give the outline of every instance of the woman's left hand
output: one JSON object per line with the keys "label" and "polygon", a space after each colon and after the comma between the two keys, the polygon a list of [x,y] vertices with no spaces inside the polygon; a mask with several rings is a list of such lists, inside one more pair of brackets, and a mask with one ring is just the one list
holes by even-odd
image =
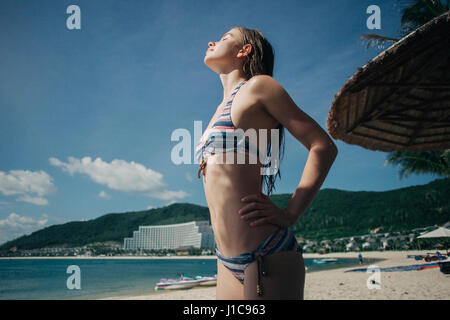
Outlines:
{"label": "woman's left hand", "polygon": [[280,209],[273,203],[267,195],[261,194],[251,194],[246,196],[241,199],[241,202],[248,203],[238,211],[242,219],[246,221],[251,220],[250,226],[260,226],[266,224],[273,224],[285,228],[289,227],[295,223],[295,217],[286,209]]}

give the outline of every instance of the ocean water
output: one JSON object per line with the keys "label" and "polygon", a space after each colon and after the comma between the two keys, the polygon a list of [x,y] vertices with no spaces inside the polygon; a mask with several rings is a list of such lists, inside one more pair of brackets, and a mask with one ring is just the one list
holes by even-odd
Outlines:
{"label": "ocean water", "polygon": [[[211,276],[217,273],[217,259],[212,259],[0,259],[0,300],[21,299],[27,300],[82,299],[95,299],[122,296],[132,296],[152,294],[159,294],[153,290],[160,278],[178,278],[181,273],[193,277],[198,275],[205,276]],[[358,259],[340,259],[336,262],[324,264],[315,264],[313,259],[305,258],[305,263],[309,272],[337,268],[358,266]],[[73,278],[73,272],[67,273],[68,267],[73,265],[78,266],[80,271],[80,289],[69,289],[67,284],[69,276]]]}

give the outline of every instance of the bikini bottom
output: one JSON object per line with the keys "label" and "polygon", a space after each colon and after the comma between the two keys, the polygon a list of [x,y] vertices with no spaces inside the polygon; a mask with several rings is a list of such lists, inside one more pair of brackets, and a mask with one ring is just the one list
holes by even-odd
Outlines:
{"label": "bikini bottom", "polygon": [[244,285],[244,271],[251,262],[257,260],[258,266],[258,282],[256,291],[259,296],[263,295],[263,291],[261,283],[261,276],[266,276],[266,271],[264,270],[263,257],[272,254],[283,251],[295,251],[302,254],[303,252],[292,232],[287,228],[279,228],[262,242],[255,251],[251,251],[232,257],[224,257],[220,252],[217,246],[215,248],[217,257],[226,268],[230,270],[235,277]]}

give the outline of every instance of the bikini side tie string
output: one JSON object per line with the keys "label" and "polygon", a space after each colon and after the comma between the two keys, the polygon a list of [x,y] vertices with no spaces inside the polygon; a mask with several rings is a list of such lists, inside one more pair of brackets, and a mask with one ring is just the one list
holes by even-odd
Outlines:
{"label": "bikini side tie string", "polygon": [[267,273],[264,267],[263,255],[260,255],[262,254],[258,252],[254,252],[255,257],[257,261],[258,269],[258,281],[257,285],[256,292],[259,296],[262,296],[264,292],[263,293],[263,289],[261,281],[261,277],[267,275]]}
{"label": "bikini side tie string", "polygon": [[198,177],[200,180],[200,173],[202,170],[203,175],[205,175],[205,170],[207,162],[206,163],[205,159],[202,159],[202,160],[199,166],[198,173]]}

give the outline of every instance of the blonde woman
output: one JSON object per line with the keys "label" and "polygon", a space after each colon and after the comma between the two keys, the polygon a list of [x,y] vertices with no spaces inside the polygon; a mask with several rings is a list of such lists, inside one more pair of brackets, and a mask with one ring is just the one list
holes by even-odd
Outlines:
{"label": "blonde woman", "polygon": [[[216,252],[218,259],[218,272],[216,299],[303,299],[305,268],[301,249],[289,227],[296,223],[315,197],[326,177],[338,153],[335,144],[324,130],[295,104],[283,87],[273,77],[274,55],[272,47],[260,31],[235,26],[225,33],[219,41],[210,42],[203,61],[209,68],[218,74],[223,86],[223,98],[196,148],[196,153],[199,163],[198,178],[203,173],[203,184],[216,242]],[[268,198],[274,188],[275,177],[281,176],[278,166],[279,156],[273,161],[273,154],[279,155],[276,149],[282,146],[285,128],[310,151],[299,183],[285,209],[280,209]],[[247,140],[248,136],[239,133],[256,132],[258,144]],[[261,140],[267,141],[267,150],[259,150]],[[278,132],[278,141],[271,141],[273,131]],[[237,160],[238,154],[245,154],[245,162]],[[261,191],[266,186],[267,195]],[[291,174],[300,173],[300,168]],[[270,171],[264,171],[269,164]]]}

